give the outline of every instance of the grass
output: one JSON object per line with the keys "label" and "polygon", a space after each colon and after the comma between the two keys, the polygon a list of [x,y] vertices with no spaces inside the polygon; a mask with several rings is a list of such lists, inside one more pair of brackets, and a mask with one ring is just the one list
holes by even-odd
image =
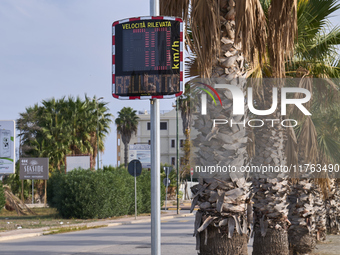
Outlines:
{"label": "grass", "polygon": [[37,215],[18,216],[15,211],[10,212],[4,209],[0,211],[0,232],[12,230],[20,228],[25,228],[30,229],[46,227],[56,227],[65,224],[69,224],[84,223],[93,222],[94,220],[70,219],[62,219],[59,215],[56,209],[52,208],[34,208],[32,209]]}
{"label": "grass", "polygon": [[[18,216],[15,211],[10,212],[5,209],[0,211],[0,232],[8,231],[13,230],[20,228],[27,229],[44,228],[46,227],[47,229],[52,228],[51,233],[49,234],[54,234],[82,230],[100,227],[104,227],[107,225],[100,225],[93,227],[83,226],[67,226],[70,225],[83,223],[84,224],[92,222],[99,222],[104,219],[90,219],[86,220],[82,219],[65,219],[61,218],[59,214],[55,208],[31,208],[37,215]],[[123,216],[116,216],[108,218],[107,220],[113,220],[128,217],[132,217],[135,215],[127,215]],[[150,216],[150,212],[137,215],[140,216]]]}

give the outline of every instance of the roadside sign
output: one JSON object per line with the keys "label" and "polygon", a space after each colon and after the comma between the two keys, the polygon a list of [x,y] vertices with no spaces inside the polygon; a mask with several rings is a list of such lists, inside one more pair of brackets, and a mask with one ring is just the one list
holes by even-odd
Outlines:
{"label": "roadside sign", "polygon": [[142,169],[142,165],[140,161],[138,160],[133,160],[129,162],[128,166],[128,170],[129,174],[135,177],[137,177],[141,175]]}
{"label": "roadside sign", "polygon": [[20,180],[31,179],[49,180],[49,159],[47,158],[20,158]]}
{"label": "roadside sign", "polygon": [[137,159],[141,162],[142,166],[142,168],[151,168],[151,146],[147,144],[132,144],[134,145],[129,145],[129,162],[132,160]]}
{"label": "roadside sign", "polygon": [[193,168],[191,168],[190,171],[191,176],[193,176],[194,170],[193,172]]}
{"label": "roadside sign", "polygon": [[163,167],[164,171],[166,175],[167,177],[173,169],[172,167]]}
{"label": "roadside sign", "polygon": [[66,156],[66,172],[69,172],[75,169],[81,168],[84,169],[90,169],[91,167],[91,156],[87,155],[78,155],[74,156],[70,155],[68,156]]}
{"label": "roadside sign", "polygon": [[11,174],[15,173],[15,121],[13,120],[6,121],[4,120],[0,120],[0,175],[5,174]]}
{"label": "roadside sign", "polygon": [[180,18],[160,16],[141,17],[131,18],[114,22],[112,26],[112,94],[114,98],[121,99],[132,99],[172,98],[180,96],[184,91],[183,78],[184,68],[183,61],[183,23]]}
{"label": "roadside sign", "polygon": [[164,186],[167,187],[170,185],[171,181],[169,178],[164,178],[163,181]]}

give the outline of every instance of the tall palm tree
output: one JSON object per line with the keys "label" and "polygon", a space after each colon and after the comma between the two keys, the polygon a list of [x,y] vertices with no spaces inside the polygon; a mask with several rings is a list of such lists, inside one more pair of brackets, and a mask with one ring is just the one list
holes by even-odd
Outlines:
{"label": "tall palm tree", "polygon": [[[329,79],[339,77],[338,59],[336,47],[340,42],[340,27],[330,28],[328,19],[340,6],[337,0],[322,1],[318,0],[311,1],[298,1],[298,35],[293,56],[286,65],[288,76],[302,78],[299,85],[313,92],[313,102],[305,107],[312,112],[312,116],[305,118],[295,114],[295,118],[301,122],[296,133],[296,146],[290,150],[290,154],[297,159],[300,165],[307,163],[320,163],[325,164],[332,161],[326,160],[333,154],[337,154],[339,150],[338,143],[333,139],[329,139],[329,127],[325,128],[318,119],[321,115],[327,117],[329,113],[328,108],[334,103],[329,95],[338,92],[337,86]],[[331,182],[325,174],[313,181],[311,174],[292,179],[291,188],[291,194],[289,219],[292,224],[289,229],[289,241],[292,252],[305,253],[311,252],[317,239],[324,238],[326,231],[326,217],[323,199],[328,196]],[[313,210],[302,211],[301,208],[313,208]],[[332,148],[332,152],[325,150],[325,148]],[[320,78],[317,82],[311,78]],[[323,197],[319,194],[323,191]],[[333,219],[330,214],[329,219]]]}
{"label": "tall palm tree", "polygon": [[124,145],[124,161],[125,167],[127,167],[128,161],[128,145],[133,134],[137,132],[138,122],[138,117],[136,114],[136,110],[134,110],[130,107],[124,107],[118,112],[118,116],[115,120],[115,122],[117,126],[117,132],[121,135],[122,141]]}
{"label": "tall palm tree", "polygon": [[[189,42],[191,50],[195,53],[200,77],[208,77],[218,78],[221,83],[234,84],[244,91],[246,83],[239,78],[246,78],[246,73],[244,56],[252,66],[257,62],[261,63],[268,44],[272,69],[276,77],[284,77],[284,56],[289,53],[292,48],[296,27],[296,2],[292,0],[282,1],[273,0],[270,4],[270,13],[267,25],[263,10],[258,0],[219,1],[213,0],[171,1],[163,0],[161,13],[174,16],[183,16],[192,29],[192,43]],[[192,205],[199,201],[200,209],[196,216],[195,234],[197,238],[197,246],[201,254],[247,254],[247,238],[244,230],[251,219],[251,207],[249,203],[250,198],[248,192],[249,184],[243,176],[221,174],[217,181],[204,175],[198,186],[194,188],[195,198]],[[198,138],[200,165],[210,166],[223,165],[231,165],[239,167],[248,163],[246,152],[247,134],[245,128],[241,125],[212,127],[212,120],[217,118],[232,119],[237,122],[244,122],[248,116],[233,116],[231,98],[227,91],[221,89],[223,106],[212,107],[208,104],[208,115],[199,117],[194,126],[201,132]],[[288,248],[288,241],[285,231],[277,230],[278,235],[272,235],[264,241],[262,246],[267,248],[268,254],[287,254]],[[226,230],[229,235],[224,235]]]}

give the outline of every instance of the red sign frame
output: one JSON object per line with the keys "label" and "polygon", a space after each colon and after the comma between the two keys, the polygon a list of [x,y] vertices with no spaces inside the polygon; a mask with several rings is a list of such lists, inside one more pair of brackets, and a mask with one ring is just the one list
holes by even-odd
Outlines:
{"label": "red sign frame", "polygon": [[[126,19],[114,22],[112,25],[112,95],[114,98],[126,100],[145,99],[165,99],[178,97],[184,93],[184,49],[183,22],[181,18],[162,16],[151,16],[147,17],[138,17]],[[176,45],[178,48],[172,48],[171,51],[175,50],[180,52],[173,54],[180,54],[170,60],[172,65],[174,60],[178,60],[178,64],[174,65],[176,68],[168,66],[168,69],[179,69],[177,70],[165,70],[165,67],[159,66],[149,70],[145,70],[137,72],[133,71],[134,79],[129,79],[129,74],[122,76],[124,66],[123,65],[123,56],[122,58],[123,43],[117,43],[118,40],[124,40],[121,38],[116,38],[117,32],[120,31],[120,37],[122,37],[122,27],[128,31],[142,26],[138,25],[146,22],[150,22],[145,26],[149,28],[149,23],[152,22],[157,25],[161,26],[161,22],[169,22],[167,24],[179,23],[179,29],[175,32],[180,34]],[[148,78],[151,72],[158,72],[159,74],[153,84],[148,81],[152,78]],[[149,90],[146,88],[148,84],[152,84],[155,88],[153,90]],[[134,91],[134,85],[136,79],[137,81],[137,89]],[[162,28],[155,28],[155,31],[162,31]],[[139,78],[134,78],[139,74]],[[144,29],[135,29],[139,31]],[[165,87],[164,83],[169,85]],[[120,83],[123,79],[124,77],[124,81]],[[165,78],[168,80],[164,82]],[[171,86],[171,89],[167,88]]]}

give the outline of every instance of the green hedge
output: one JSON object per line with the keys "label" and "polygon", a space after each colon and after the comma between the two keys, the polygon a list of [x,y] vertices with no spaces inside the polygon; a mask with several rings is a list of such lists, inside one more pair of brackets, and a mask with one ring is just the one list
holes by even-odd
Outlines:
{"label": "green hedge", "polygon": [[1,180],[0,183],[0,211],[4,208],[6,201],[3,188],[3,184]]}
{"label": "green hedge", "polygon": [[[134,214],[134,177],[128,174],[127,170],[123,168],[106,167],[104,170],[94,171],[77,169],[65,174],[56,173],[52,175],[48,182],[47,189],[48,203],[50,207],[56,208],[62,217],[69,218],[104,218],[123,215]],[[151,212],[151,177],[149,171],[143,170],[142,175],[137,178],[137,204],[138,214]],[[162,200],[164,200],[165,193],[163,183],[162,186]]]}

